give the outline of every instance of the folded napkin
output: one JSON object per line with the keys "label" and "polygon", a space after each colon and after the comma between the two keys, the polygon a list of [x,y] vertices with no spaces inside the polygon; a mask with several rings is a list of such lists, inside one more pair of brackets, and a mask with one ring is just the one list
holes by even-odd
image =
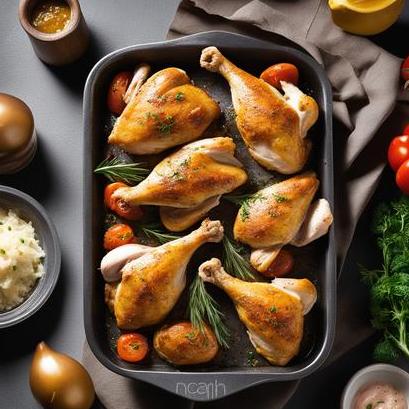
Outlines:
{"label": "folded napkin", "polygon": [[[376,187],[385,164],[385,149],[391,135],[400,132],[404,119],[409,117],[409,111],[399,106],[391,116],[397,100],[400,60],[377,46],[367,39],[345,33],[333,24],[326,0],[263,1],[257,0],[184,0],[180,5],[169,32],[168,38],[212,30],[222,30],[246,34],[265,40],[306,49],[325,69],[333,88],[334,120],[335,189],[336,193],[335,221],[339,267],[340,272],[358,220]],[[107,409],[154,409],[171,405],[177,408],[204,408],[213,409],[232,406],[240,407],[250,405],[255,409],[282,409],[297,388],[297,382],[278,383],[261,385],[215,402],[207,403],[195,403],[173,396],[154,387],[118,376],[105,369],[95,358],[86,344],[84,351],[84,363],[94,380],[99,398]],[[367,338],[373,332],[366,317],[366,309],[361,296],[350,291],[360,279],[344,273],[340,278],[339,287],[337,335],[330,362]]]}

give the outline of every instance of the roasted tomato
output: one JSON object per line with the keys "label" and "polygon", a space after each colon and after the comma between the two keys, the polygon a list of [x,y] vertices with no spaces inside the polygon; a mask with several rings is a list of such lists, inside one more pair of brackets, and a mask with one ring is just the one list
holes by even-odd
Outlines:
{"label": "roasted tomato", "polygon": [[107,104],[108,108],[113,114],[120,115],[124,109],[126,105],[124,101],[124,96],[129,85],[132,79],[132,72],[124,71],[117,74],[113,79],[109,87],[107,97]]}
{"label": "roasted tomato", "polygon": [[267,277],[281,277],[286,275],[293,269],[294,265],[294,259],[292,255],[288,250],[282,249],[269,267],[264,273],[260,273]]}
{"label": "roasted tomato", "polygon": [[[392,169],[396,172],[399,168],[405,161],[409,159],[409,135],[404,134],[404,135],[393,138],[389,146],[388,151],[388,161]],[[406,132],[406,127],[405,130]]]}
{"label": "roasted tomato", "polygon": [[104,238],[104,248],[107,250],[111,250],[120,246],[127,244],[136,243],[137,240],[135,236],[131,227],[125,224],[115,224],[108,229],[105,233]]}
{"label": "roasted tomato", "polygon": [[280,81],[284,81],[296,85],[298,84],[299,74],[297,67],[292,64],[286,63],[282,63],[273,65],[264,70],[260,77],[262,79],[277,89],[281,89],[281,85]]}
{"label": "roasted tomato", "polygon": [[138,206],[131,206],[126,202],[120,199],[113,199],[113,194],[117,189],[129,186],[124,183],[120,182],[115,182],[106,186],[104,192],[104,200],[106,207],[114,212],[119,216],[128,220],[139,220],[143,217],[143,213],[142,209]]}
{"label": "roasted tomato", "polygon": [[396,182],[398,186],[403,193],[407,195],[409,195],[409,160],[406,160],[399,168],[396,174]]}
{"label": "roasted tomato", "polygon": [[141,334],[137,333],[128,333],[120,336],[117,342],[117,352],[120,358],[125,361],[135,363],[143,360],[146,356],[149,350],[148,342],[145,336]]}

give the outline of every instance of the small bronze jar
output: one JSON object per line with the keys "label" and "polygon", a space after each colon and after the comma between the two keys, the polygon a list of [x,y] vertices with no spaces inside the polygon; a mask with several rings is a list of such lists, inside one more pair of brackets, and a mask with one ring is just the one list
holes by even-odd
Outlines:
{"label": "small bronze jar", "polygon": [[[43,32],[36,28],[33,23],[33,12],[46,1],[42,0],[20,0],[19,7],[19,17],[22,27],[26,32],[30,39],[34,50],[38,57],[47,64],[59,66],[71,63],[75,61],[81,57],[87,49],[89,42],[89,34],[78,0],[66,0],[62,1],[70,8],[70,15],[69,20],[66,25],[61,31],[53,32]],[[52,1],[47,1],[47,4],[52,4]],[[61,4],[61,0],[57,1]]]}
{"label": "small bronze jar", "polygon": [[12,174],[17,172],[28,165],[34,157],[37,146],[37,140],[32,112],[24,102],[13,96],[6,94],[0,93],[0,174]]}

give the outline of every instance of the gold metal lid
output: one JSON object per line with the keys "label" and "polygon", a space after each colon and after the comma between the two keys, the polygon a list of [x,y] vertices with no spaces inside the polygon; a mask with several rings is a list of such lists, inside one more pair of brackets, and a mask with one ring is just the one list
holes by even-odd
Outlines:
{"label": "gold metal lid", "polygon": [[0,93],[0,154],[9,154],[17,152],[24,149],[31,141],[34,131],[34,121],[32,113],[29,107],[21,100],[8,94]]}

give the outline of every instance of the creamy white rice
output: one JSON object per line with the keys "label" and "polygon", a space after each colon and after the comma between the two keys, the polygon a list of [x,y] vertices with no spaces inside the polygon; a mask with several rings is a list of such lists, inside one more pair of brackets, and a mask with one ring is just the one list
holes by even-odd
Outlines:
{"label": "creamy white rice", "polygon": [[13,210],[0,209],[0,313],[11,309],[22,303],[27,297],[39,277],[44,274],[44,268],[43,261],[45,254],[36,238],[35,231],[31,223],[19,218]]}

